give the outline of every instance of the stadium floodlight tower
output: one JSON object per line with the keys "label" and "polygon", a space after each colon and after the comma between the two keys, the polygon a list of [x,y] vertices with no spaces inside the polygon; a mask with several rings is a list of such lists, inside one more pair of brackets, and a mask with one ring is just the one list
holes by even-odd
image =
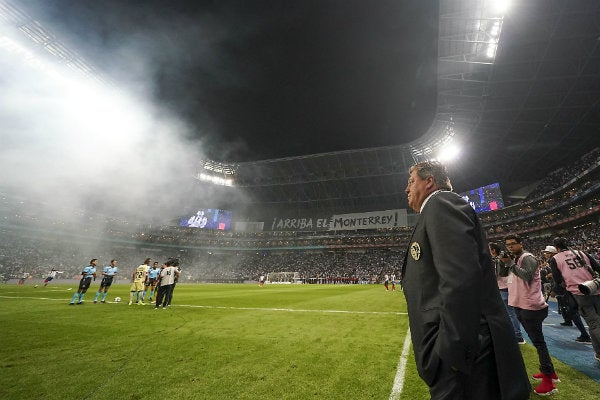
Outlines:
{"label": "stadium floodlight tower", "polygon": [[[48,58],[84,75],[95,82],[113,87],[115,86],[113,82],[92,65],[85,60],[81,56],[58,40],[54,35],[42,26],[42,24],[34,19],[24,11],[7,0],[0,0],[0,22],[5,21],[6,25],[11,26],[17,31],[26,36],[35,47],[41,51]],[[12,42],[4,36],[4,32],[0,31],[0,39],[10,42]]]}
{"label": "stadium floodlight tower", "polygon": [[213,183],[214,184],[224,186],[234,186],[234,180],[237,169],[237,164],[227,164],[214,161],[207,159],[202,159],[198,162],[199,166],[199,170],[194,177],[196,179],[200,181]]}

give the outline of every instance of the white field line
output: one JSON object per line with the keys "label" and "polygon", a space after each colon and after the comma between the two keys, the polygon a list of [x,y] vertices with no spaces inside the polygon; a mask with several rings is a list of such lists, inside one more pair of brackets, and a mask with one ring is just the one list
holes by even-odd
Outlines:
{"label": "white field line", "polygon": [[[42,288],[39,292],[43,293],[48,292],[68,292],[72,290],[73,289],[66,289],[48,288]],[[13,294],[24,293],[18,290],[14,290],[16,291],[4,291],[1,293],[8,294]]]}
{"label": "white field line", "polygon": [[406,368],[407,362],[411,341],[410,328],[408,328],[399,362],[391,393],[390,394],[389,400],[397,400],[399,399],[403,389],[405,378]]}
{"label": "white field line", "polygon": [[[325,313],[361,314],[384,315],[407,315],[407,312],[389,312],[367,311],[330,310],[306,309],[280,308],[269,308],[247,307],[216,306],[202,305],[173,305],[173,307],[182,307],[195,308],[214,309],[237,310],[264,311],[302,312]],[[17,299],[51,300],[68,302],[70,299],[67,298],[63,299],[56,299],[41,297],[17,296],[4,296],[0,295],[0,298]],[[127,301],[122,301],[121,304],[127,304]],[[85,301],[88,303],[92,303],[92,301]],[[145,303],[151,305],[155,303]],[[111,304],[115,302],[107,302]]]}
{"label": "white field line", "polygon": [[25,299],[44,300],[59,301],[63,301],[68,302],[68,299],[57,299],[41,297],[18,296],[0,296],[0,298],[13,299]]}
{"label": "white field line", "polygon": [[388,312],[366,311],[359,311],[337,310],[326,310],[304,309],[280,308],[267,308],[245,307],[216,306],[195,305],[176,305],[180,307],[201,308],[214,309],[248,310],[269,311],[299,312],[331,313],[361,314],[400,315],[407,315],[407,312]]}

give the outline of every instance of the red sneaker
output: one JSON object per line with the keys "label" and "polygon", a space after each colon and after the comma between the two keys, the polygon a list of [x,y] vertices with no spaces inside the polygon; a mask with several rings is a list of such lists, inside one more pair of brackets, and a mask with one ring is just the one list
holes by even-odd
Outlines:
{"label": "red sneaker", "polygon": [[539,395],[546,396],[550,395],[558,391],[555,385],[552,380],[552,375],[544,375],[543,374],[542,381],[534,390],[535,393]]}
{"label": "red sneaker", "polygon": [[[551,377],[553,382],[560,382],[560,380],[555,371],[550,375]],[[544,374],[540,372],[541,373],[533,374],[532,377],[537,380],[542,380],[544,375]]]}

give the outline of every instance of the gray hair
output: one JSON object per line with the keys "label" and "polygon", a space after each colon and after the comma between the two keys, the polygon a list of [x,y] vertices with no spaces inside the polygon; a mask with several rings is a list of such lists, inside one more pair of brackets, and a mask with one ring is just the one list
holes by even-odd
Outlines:
{"label": "gray hair", "polygon": [[446,168],[443,164],[438,161],[424,161],[426,162],[421,162],[414,165],[409,169],[409,173],[416,171],[418,176],[422,179],[425,179],[429,177],[433,177],[436,184],[439,189],[452,191],[452,185]]}

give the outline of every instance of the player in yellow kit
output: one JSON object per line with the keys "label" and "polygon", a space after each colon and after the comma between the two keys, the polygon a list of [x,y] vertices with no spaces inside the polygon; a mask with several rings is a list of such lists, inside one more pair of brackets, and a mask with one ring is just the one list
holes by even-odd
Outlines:
{"label": "player in yellow kit", "polygon": [[132,275],[132,282],[130,292],[130,296],[129,305],[133,304],[133,300],[134,292],[136,295],[136,304],[144,305],[142,297],[143,292],[148,271],[151,260],[151,258],[147,258],[144,263],[138,266],[135,270]]}

